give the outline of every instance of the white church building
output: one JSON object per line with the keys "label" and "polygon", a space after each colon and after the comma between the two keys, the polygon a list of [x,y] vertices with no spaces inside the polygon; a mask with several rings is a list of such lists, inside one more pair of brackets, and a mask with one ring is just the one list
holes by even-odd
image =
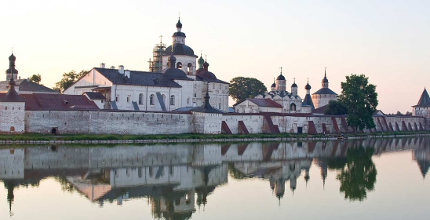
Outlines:
{"label": "white church building", "polygon": [[228,111],[228,94],[229,83],[218,79],[213,73],[208,70],[209,64],[200,56],[197,69],[196,62],[197,57],[189,46],[185,45],[186,34],[181,32],[182,24],[179,19],[176,25],[177,30],[172,37],[172,45],[166,48],[162,56],[162,72],[132,71],[128,70],[123,66],[107,68],[103,63],[98,67],[93,68],[85,75],[70,87],[65,90],[64,94],[80,95],[84,94],[98,105],[100,109],[111,109],[141,111],[172,111],[181,108],[201,106],[205,103],[204,97],[207,91],[209,93],[211,106],[225,112]]}
{"label": "white church building", "polygon": [[291,92],[286,91],[286,79],[281,70],[280,74],[271,86],[271,91],[258,95],[253,98],[249,98],[235,105],[235,112],[240,113],[256,113],[265,112],[288,113],[312,113],[316,109],[327,105],[332,100],[337,100],[337,94],[328,88],[328,80],[326,76],[326,71],[322,83],[322,88],[311,95],[310,93],[311,87],[308,82],[305,86],[306,94],[303,100],[298,94],[298,87],[294,80],[293,84],[291,86]]}

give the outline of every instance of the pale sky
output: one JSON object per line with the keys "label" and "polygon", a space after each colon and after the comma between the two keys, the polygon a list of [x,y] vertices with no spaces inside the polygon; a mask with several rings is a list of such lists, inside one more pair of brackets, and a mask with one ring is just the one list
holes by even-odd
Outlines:
{"label": "pale sky", "polygon": [[278,76],[282,66],[289,92],[294,77],[299,87],[299,95],[303,98],[305,94],[304,86],[308,77],[312,87],[311,94],[320,88],[325,66],[331,89],[340,94],[340,83],[351,73],[366,75],[371,83],[376,85],[379,101],[378,109],[390,113],[411,111],[411,106],[416,104],[430,77],[430,65],[425,65],[430,55],[430,1],[409,0],[361,1],[330,0],[264,1],[140,1],[136,0],[120,1],[77,0],[73,1],[35,0],[6,0],[1,2],[0,24],[2,35],[0,42],[0,69],[6,70],[12,49],[17,58],[16,66],[22,79],[35,74],[41,74],[43,84],[49,87],[61,79],[63,72],[87,70],[99,66],[103,61],[108,66],[124,65],[126,69],[148,71],[148,60],[152,55],[152,48],[163,34],[165,43],[170,45],[179,13],[183,26],[182,31],[187,35],[186,42],[199,56],[201,51],[206,55],[212,72],[221,80],[228,81],[238,76],[259,78],[269,89],[274,77]]}

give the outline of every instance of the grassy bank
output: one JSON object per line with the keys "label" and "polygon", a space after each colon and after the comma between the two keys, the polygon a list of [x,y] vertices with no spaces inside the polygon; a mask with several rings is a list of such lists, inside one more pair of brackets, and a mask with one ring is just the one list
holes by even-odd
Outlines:
{"label": "grassy bank", "polygon": [[[74,141],[89,140],[87,141],[96,140],[130,140],[134,141],[139,140],[164,140],[187,139],[193,140],[214,139],[261,139],[284,138],[291,138],[304,139],[309,138],[316,139],[321,138],[321,139],[333,137],[341,137],[337,134],[332,134],[324,135],[320,134],[316,135],[280,133],[282,134],[252,134],[244,135],[234,134],[230,135],[226,134],[176,134],[154,135],[104,135],[82,134],[53,135],[49,134],[27,134],[5,135],[7,134],[0,135],[0,141]],[[344,135],[346,138],[351,137],[370,137],[374,136],[381,137],[388,137],[408,135],[425,135],[430,134],[428,131],[421,131],[419,132],[395,132],[361,133],[349,133]]]}

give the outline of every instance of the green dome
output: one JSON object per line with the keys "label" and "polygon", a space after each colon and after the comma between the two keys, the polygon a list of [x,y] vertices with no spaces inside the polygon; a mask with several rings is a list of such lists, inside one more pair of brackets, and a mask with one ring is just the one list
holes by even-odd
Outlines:
{"label": "green dome", "polygon": [[198,60],[199,68],[203,68],[204,60],[201,55],[200,58]]}

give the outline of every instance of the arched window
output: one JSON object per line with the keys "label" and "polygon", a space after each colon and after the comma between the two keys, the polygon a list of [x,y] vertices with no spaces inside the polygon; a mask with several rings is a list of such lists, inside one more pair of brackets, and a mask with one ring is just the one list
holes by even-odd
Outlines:
{"label": "arched window", "polygon": [[154,105],[154,94],[151,94],[149,100],[150,98],[149,103],[150,101],[150,105]]}
{"label": "arched window", "polygon": [[175,97],[176,96],[172,95],[170,97],[170,105],[175,105]]}
{"label": "arched window", "polygon": [[296,106],[293,102],[290,106],[290,111],[296,111]]}
{"label": "arched window", "polygon": [[15,130],[14,126],[11,126],[10,129],[11,132],[14,132]]}
{"label": "arched window", "polygon": [[180,62],[178,62],[176,68],[178,69],[182,69],[182,63]]}
{"label": "arched window", "polygon": [[192,75],[193,69],[193,67],[191,63],[188,63],[187,66],[187,71],[188,75]]}
{"label": "arched window", "polygon": [[139,105],[143,105],[143,95],[141,92],[139,95]]}

